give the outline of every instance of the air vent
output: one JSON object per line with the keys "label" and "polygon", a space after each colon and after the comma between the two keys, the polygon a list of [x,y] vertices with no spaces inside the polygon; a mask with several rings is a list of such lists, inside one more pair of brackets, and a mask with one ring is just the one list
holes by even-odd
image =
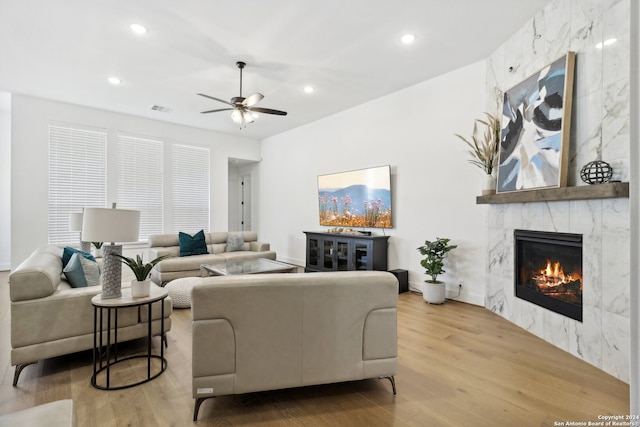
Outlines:
{"label": "air vent", "polygon": [[171,112],[171,109],[168,107],[157,105],[152,105],[151,108],[151,110],[161,112],[167,113]]}

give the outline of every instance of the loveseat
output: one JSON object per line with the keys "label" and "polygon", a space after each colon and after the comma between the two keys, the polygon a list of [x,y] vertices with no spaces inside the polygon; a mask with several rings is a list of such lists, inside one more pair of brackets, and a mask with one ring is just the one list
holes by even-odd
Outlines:
{"label": "loveseat", "polygon": [[[13,383],[16,387],[20,373],[25,367],[37,361],[93,348],[94,311],[91,302],[92,297],[102,292],[101,285],[73,288],[63,274],[62,248],[50,245],[37,249],[9,275],[11,308],[11,365],[16,366]],[[148,336],[148,312],[145,307],[139,308],[126,308],[118,311],[118,343]],[[157,302],[152,308],[153,317],[152,329],[153,335],[159,335],[161,330],[160,316],[161,310]],[[165,301],[165,333],[171,329],[171,320],[172,302],[168,297]],[[123,282],[123,289],[131,285]],[[162,337],[165,343],[167,337]]]}
{"label": "loveseat", "polygon": [[[259,258],[276,259],[276,253],[270,250],[270,244],[258,241],[257,232],[246,231],[244,232],[232,233],[222,232],[204,233],[204,237],[207,253],[187,256],[180,256],[181,252],[179,233],[151,235],[148,239],[150,259],[165,255],[172,255],[168,258],[164,259],[155,265],[151,272],[151,280],[155,283],[162,286],[168,282],[177,278],[190,277],[201,277],[200,265],[225,260],[243,260]],[[239,245],[233,248],[227,244],[227,239],[233,237],[235,242],[241,241]]]}
{"label": "loveseat", "polygon": [[395,376],[397,367],[397,307],[398,281],[392,273],[377,271],[325,272],[306,274],[243,275],[198,279],[192,290],[192,392],[195,399],[194,422],[204,400],[217,396],[383,377],[390,379],[395,396]]}

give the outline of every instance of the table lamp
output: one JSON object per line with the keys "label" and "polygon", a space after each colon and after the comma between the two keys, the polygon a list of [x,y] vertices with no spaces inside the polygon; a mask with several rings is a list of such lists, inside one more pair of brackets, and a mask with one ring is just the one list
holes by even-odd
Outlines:
{"label": "table lamp", "polygon": [[[81,232],[82,228],[83,214],[81,213],[71,213],[69,216],[69,231],[76,231]],[[80,247],[82,252],[90,253],[91,249],[91,243],[83,239],[81,233],[80,237]]]}
{"label": "table lamp", "polygon": [[122,245],[113,242],[134,242],[139,240],[140,211],[121,209],[115,209],[115,203],[113,208],[85,208],[83,213],[82,230],[82,236],[83,240],[106,242],[103,246],[102,299],[119,298],[121,295],[122,265],[119,258],[111,255],[115,254],[122,255]]}

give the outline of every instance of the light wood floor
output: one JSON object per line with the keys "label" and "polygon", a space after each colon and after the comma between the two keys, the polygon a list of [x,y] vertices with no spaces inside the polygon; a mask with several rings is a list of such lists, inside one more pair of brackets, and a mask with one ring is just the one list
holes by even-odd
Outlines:
{"label": "light wood floor", "polygon": [[[598,415],[629,414],[629,386],[539,339],[483,308],[450,301],[440,306],[427,305],[418,294],[406,293],[399,296],[398,321],[399,368],[396,378],[398,394],[394,399],[388,381],[372,380],[215,398],[202,404],[198,423],[191,422],[194,402],[191,396],[191,325],[190,310],[173,310],[173,328],[168,335],[168,370],[148,384],[120,391],[99,391],[91,386],[92,360],[90,351],[43,361],[24,370],[17,387],[12,387],[14,369],[10,364],[10,324],[7,273],[1,272],[0,281],[0,415],[55,400],[69,398],[75,401],[78,426],[237,426],[242,425],[283,426],[554,426],[555,422],[580,421],[598,421]],[[141,342],[126,345],[124,351],[135,352],[142,348]],[[160,346],[157,337],[153,345]]]}

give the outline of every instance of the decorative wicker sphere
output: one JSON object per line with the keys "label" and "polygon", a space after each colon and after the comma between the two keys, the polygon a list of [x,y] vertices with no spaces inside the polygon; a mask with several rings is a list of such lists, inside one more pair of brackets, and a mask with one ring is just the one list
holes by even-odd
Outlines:
{"label": "decorative wicker sphere", "polygon": [[585,183],[592,184],[606,183],[611,179],[613,172],[612,167],[606,162],[600,160],[596,160],[588,163],[581,169],[580,176]]}

